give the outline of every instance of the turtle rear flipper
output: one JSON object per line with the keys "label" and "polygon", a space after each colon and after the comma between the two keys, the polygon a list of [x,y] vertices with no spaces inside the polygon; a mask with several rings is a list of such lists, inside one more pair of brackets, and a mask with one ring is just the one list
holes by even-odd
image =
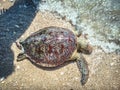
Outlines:
{"label": "turtle rear flipper", "polygon": [[83,85],[87,82],[89,75],[88,65],[84,57],[80,54],[79,53],[79,57],[77,59],[77,64],[80,71],[82,75],[81,78],[81,84]]}
{"label": "turtle rear flipper", "polygon": [[17,57],[17,61],[22,61],[22,60],[27,58],[26,54],[24,53],[20,53]]}

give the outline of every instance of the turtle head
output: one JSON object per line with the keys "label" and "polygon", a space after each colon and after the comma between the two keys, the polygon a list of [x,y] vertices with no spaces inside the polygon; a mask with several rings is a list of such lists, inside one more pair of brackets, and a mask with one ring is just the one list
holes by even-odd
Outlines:
{"label": "turtle head", "polygon": [[89,43],[87,39],[86,34],[84,35],[81,34],[77,39],[78,48],[77,46],[78,53],[79,52],[81,52],[87,54],[91,54],[92,52],[92,47]]}
{"label": "turtle head", "polygon": [[74,32],[77,37],[80,37],[82,35],[82,31],[78,30],[75,30]]}

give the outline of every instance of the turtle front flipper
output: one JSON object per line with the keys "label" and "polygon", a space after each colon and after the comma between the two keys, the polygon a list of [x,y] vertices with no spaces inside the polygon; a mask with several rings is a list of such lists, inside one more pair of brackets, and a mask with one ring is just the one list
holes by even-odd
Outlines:
{"label": "turtle front flipper", "polygon": [[21,61],[26,58],[27,58],[26,54],[24,53],[20,53],[17,57],[17,61]]}
{"label": "turtle front flipper", "polygon": [[85,59],[82,55],[82,54],[79,53],[78,55],[77,62],[78,67],[82,75],[81,78],[81,84],[84,85],[87,81],[89,76],[89,72],[88,65]]}

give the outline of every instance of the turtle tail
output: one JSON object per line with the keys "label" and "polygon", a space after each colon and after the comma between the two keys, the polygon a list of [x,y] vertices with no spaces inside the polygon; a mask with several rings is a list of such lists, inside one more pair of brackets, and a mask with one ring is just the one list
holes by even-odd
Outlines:
{"label": "turtle tail", "polygon": [[26,54],[22,53],[20,53],[17,57],[17,61],[20,62],[18,61],[22,61],[22,60],[27,58]]}

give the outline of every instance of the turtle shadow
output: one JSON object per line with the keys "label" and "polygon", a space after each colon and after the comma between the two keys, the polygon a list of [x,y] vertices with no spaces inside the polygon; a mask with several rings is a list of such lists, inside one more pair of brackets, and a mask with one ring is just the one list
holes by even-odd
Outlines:
{"label": "turtle shadow", "polygon": [[12,43],[16,41],[26,30],[30,25],[36,15],[37,11],[36,13],[36,8],[34,4],[33,4],[31,0],[16,0],[14,4],[4,13],[1,15],[0,16],[0,78],[4,77],[5,78],[10,75],[11,75],[13,71],[14,73],[14,54],[11,49],[11,47]]}
{"label": "turtle shadow", "polygon": [[29,60],[32,64],[38,68],[49,71],[57,70],[61,68],[65,67],[65,66],[70,64],[76,62],[75,60],[67,61],[62,64],[59,65],[55,67],[44,67],[37,64]]}

